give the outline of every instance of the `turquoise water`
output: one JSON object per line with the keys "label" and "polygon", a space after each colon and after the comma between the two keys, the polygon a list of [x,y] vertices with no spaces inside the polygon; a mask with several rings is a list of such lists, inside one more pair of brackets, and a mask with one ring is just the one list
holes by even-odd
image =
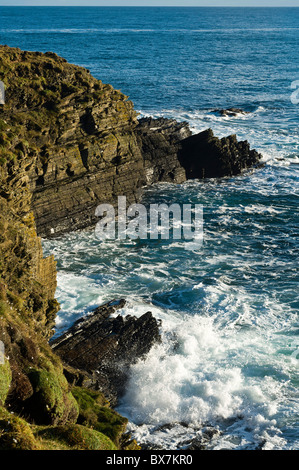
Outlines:
{"label": "turquoise water", "polygon": [[[299,80],[298,9],[96,8],[4,8],[0,9],[0,42],[30,50],[55,51],[71,62],[88,67],[92,74],[130,96],[141,115],[165,116],[188,121],[194,132],[211,127],[219,137],[233,133],[240,139],[246,139],[264,155],[265,167],[235,178],[186,182],[181,186],[166,184],[155,185],[145,192],[145,202],[202,204],[204,213],[204,244],[199,250],[187,251],[182,241],[167,240],[100,242],[92,232],[72,233],[55,240],[43,241],[45,253],[54,253],[58,263],[58,280],[57,297],[61,304],[57,322],[57,335],[78,318],[103,302],[120,297],[128,298],[128,305],[122,313],[140,315],[150,309],[162,322],[162,344],[152,350],[146,360],[133,367],[127,392],[118,409],[129,418],[131,430],[139,441],[163,446],[168,449],[183,448],[187,439],[199,435],[203,426],[215,426],[220,432],[209,444],[209,449],[299,449],[298,408],[299,323],[298,318],[298,199],[299,154],[298,105],[291,101],[292,81]],[[214,109],[239,106],[250,113],[229,118],[217,116]],[[173,424],[167,431],[160,425]]]}

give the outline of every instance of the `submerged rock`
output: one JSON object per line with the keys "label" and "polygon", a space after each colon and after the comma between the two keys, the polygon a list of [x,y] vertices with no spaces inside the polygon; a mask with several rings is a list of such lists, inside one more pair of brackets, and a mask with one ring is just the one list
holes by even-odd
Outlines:
{"label": "submerged rock", "polygon": [[235,117],[239,115],[243,115],[250,114],[250,112],[244,110],[239,108],[230,108],[226,109],[217,109],[213,110],[213,112],[225,117]]}
{"label": "submerged rock", "polygon": [[62,358],[63,362],[72,367],[88,374],[90,378],[90,386],[103,392],[112,405],[116,404],[117,400],[124,392],[130,366],[139,359],[145,357],[155,343],[160,342],[159,323],[149,311],[139,318],[129,315],[125,317],[119,315],[115,317],[111,316],[126,305],[125,299],[108,303],[99,307],[91,314],[79,320],[61,336],[51,342],[52,350]]}
{"label": "submerged rock", "polygon": [[179,444],[179,448],[184,448],[188,450],[206,450],[208,445],[212,440],[214,438],[220,435],[220,431],[218,429],[211,427],[206,427],[201,430],[200,434],[197,436],[189,440],[180,442]]}

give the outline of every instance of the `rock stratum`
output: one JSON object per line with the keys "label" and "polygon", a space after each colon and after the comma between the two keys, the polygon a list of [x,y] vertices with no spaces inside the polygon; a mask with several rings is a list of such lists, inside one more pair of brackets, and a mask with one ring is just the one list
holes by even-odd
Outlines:
{"label": "rock stratum", "polygon": [[[88,70],[70,63],[53,53],[28,52],[0,45],[0,80],[4,81],[6,102],[0,106],[0,340],[5,352],[0,364],[0,449],[139,449],[138,444],[125,434],[127,421],[112,409],[105,394],[114,402],[124,389],[130,364],[143,357],[159,338],[157,321],[149,313],[139,319],[133,318],[111,317],[112,311],[120,307],[110,304],[102,307],[80,323],[82,334],[75,324],[69,335],[61,337],[50,346],[49,341],[53,334],[59,303],[55,300],[56,280],[56,265],[53,255],[44,259],[40,237],[56,236],[69,231],[91,227],[96,223],[95,208],[103,202],[116,205],[118,195],[126,196],[128,204],[140,200],[143,187],[162,181],[181,183],[191,178],[232,176],[259,164],[261,156],[249,147],[248,142],[238,142],[235,136],[219,140],[210,129],[193,137],[187,124],[167,119],[139,119],[132,104],[125,95],[91,76]],[[95,343],[94,331],[99,338]]]}

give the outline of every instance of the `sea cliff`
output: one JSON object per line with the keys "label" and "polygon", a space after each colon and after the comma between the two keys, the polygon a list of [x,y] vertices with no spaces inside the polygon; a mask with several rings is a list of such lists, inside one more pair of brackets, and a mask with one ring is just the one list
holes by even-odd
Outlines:
{"label": "sea cliff", "polygon": [[[77,349],[76,358],[70,356],[71,341],[76,341],[76,335],[66,337],[50,346],[49,341],[53,334],[59,305],[55,299],[56,281],[56,266],[53,256],[44,258],[40,237],[56,236],[69,231],[91,227],[96,223],[95,208],[102,202],[116,204],[118,195],[126,195],[128,203],[140,200],[143,187],[161,181],[181,183],[190,178],[231,176],[259,164],[261,156],[245,142],[238,142],[235,136],[219,140],[210,130],[192,137],[188,124],[165,119],[139,119],[132,104],[125,95],[91,76],[88,70],[70,63],[53,53],[27,52],[0,45],[0,78],[6,86],[6,103],[0,106],[0,339],[4,345],[5,357],[0,366],[0,449],[139,449],[138,445],[125,432],[127,420],[114,411],[107,400],[107,393],[114,404],[120,389],[125,386],[125,376],[117,383],[117,364],[124,350],[132,362],[146,353],[153,343],[159,340],[158,321],[148,314],[141,323],[130,319],[110,322],[106,306],[95,313],[97,331],[102,331],[104,340],[99,347],[100,352],[93,364],[91,355],[88,366],[82,362],[90,325],[86,325],[83,350]],[[93,372],[104,360],[106,369],[102,382],[93,380]],[[123,338],[123,348],[118,349],[107,336]],[[138,348],[130,346],[136,332]],[[139,341],[146,331],[145,342]]]}

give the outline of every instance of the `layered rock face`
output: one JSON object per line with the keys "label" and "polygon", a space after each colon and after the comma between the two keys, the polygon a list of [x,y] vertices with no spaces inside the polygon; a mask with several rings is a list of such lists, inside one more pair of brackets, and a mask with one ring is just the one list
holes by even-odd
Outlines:
{"label": "layered rock face", "polygon": [[6,100],[9,105],[3,106],[0,114],[2,125],[8,129],[3,138],[6,150],[12,155],[29,156],[28,165],[24,167],[32,196],[32,205],[38,234],[43,237],[55,236],[65,232],[93,226],[96,222],[95,209],[99,204],[106,203],[117,206],[117,196],[126,196],[128,205],[139,200],[142,187],[162,181],[180,184],[190,178],[216,177],[236,174],[244,169],[257,163],[260,157],[256,152],[250,151],[248,142],[238,143],[234,136],[222,140],[214,137],[211,130],[192,136],[187,123],[179,123],[171,119],[138,119],[132,103],[120,92],[92,77],[86,69],[70,64],[55,54],[26,52],[1,46],[0,51],[0,75],[6,86]]}
{"label": "layered rock face", "polygon": [[27,170],[30,190],[33,194],[32,205],[35,216],[38,234],[44,237],[93,225],[95,208],[102,202],[115,204],[118,195],[126,195],[129,203],[135,202],[138,198],[137,191],[145,183],[142,158],[134,132],[137,121],[137,115],[126,96],[92,77],[86,69],[69,64],[63,59],[52,53],[42,54],[22,51],[0,46],[0,74],[6,86],[6,100],[9,106],[4,106],[0,118],[14,128],[16,134],[20,132],[23,138],[20,142],[11,141],[10,151],[21,155],[30,152],[31,160]]}
{"label": "layered rock face", "polygon": [[[74,423],[78,415],[78,408],[63,374],[62,364],[57,360],[48,344],[48,339],[53,333],[55,318],[59,306],[54,297],[56,286],[56,265],[53,257],[43,258],[41,240],[37,237],[33,214],[31,210],[31,194],[27,172],[35,157],[24,147],[22,151],[18,151],[23,144],[22,135],[17,133],[14,127],[1,120],[0,183],[0,339],[4,346],[4,364],[0,363],[0,449],[23,448],[37,449],[39,446],[28,423],[17,417],[11,417],[9,410],[21,415],[24,413],[29,421],[34,420],[34,410],[40,409],[43,424]],[[57,396],[53,390],[53,386],[57,391]]]}
{"label": "layered rock face", "polygon": [[187,122],[179,123],[172,119],[158,118],[160,119],[146,118],[140,119],[135,131],[144,162],[144,168],[146,183],[148,185],[159,182],[181,183],[186,181],[186,170],[181,164],[178,158],[178,151],[180,147],[180,142],[191,136],[191,131]]}

